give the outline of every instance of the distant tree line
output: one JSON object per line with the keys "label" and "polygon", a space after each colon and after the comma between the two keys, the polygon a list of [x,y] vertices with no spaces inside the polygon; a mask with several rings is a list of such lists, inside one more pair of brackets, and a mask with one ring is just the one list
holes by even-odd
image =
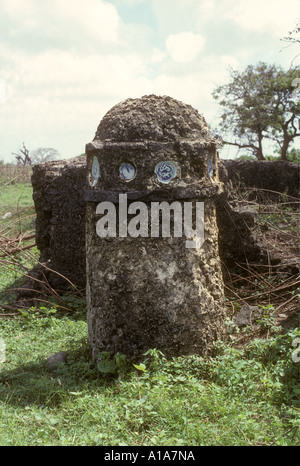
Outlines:
{"label": "distant tree line", "polygon": [[52,148],[47,148],[41,147],[31,152],[27,148],[23,142],[23,147],[19,149],[19,153],[11,153],[14,155],[18,165],[22,165],[24,166],[28,165],[32,165],[49,161],[54,160],[58,158],[59,154],[57,150]]}

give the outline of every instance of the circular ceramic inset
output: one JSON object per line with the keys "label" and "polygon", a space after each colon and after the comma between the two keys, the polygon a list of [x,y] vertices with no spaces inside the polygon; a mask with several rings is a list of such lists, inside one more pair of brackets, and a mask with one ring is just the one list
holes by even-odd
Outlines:
{"label": "circular ceramic inset", "polygon": [[213,176],[213,164],[211,160],[209,158],[208,163],[208,169],[209,177],[212,178]]}
{"label": "circular ceramic inset", "polygon": [[158,163],[155,168],[155,172],[157,176],[159,181],[163,183],[169,183],[172,179],[176,177],[176,168],[175,166],[172,162],[168,161],[163,161],[159,163]]}
{"label": "circular ceramic inset", "polygon": [[120,167],[120,174],[123,180],[127,181],[131,181],[135,176],[136,174],[136,170],[132,163],[125,162],[127,163],[122,163],[122,165]]}
{"label": "circular ceramic inset", "polygon": [[97,157],[95,157],[94,156],[92,165],[91,174],[93,179],[91,185],[94,186],[95,186],[100,177],[100,169],[99,162]]}

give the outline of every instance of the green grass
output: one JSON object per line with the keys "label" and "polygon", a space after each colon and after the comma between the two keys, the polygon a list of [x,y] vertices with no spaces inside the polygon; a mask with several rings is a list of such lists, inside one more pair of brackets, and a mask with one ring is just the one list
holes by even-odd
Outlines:
{"label": "green grass", "polygon": [[[11,236],[15,236],[28,230],[34,230],[34,222],[35,214],[32,197],[32,186],[28,183],[23,184],[10,184],[3,187],[0,186],[0,233]],[[11,213],[10,218],[3,218],[7,213]]]}
{"label": "green grass", "polygon": [[[46,314],[32,312],[18,318],[0,320],[0,335],[6,344],[6,362],[2,363],[0,374],[0,442],[1,446],[12,445],[113,445],[186,446],[213,445],[298,445],[300,440],[298,428],[299,422],[299,364],[292,361],[292,343],[300,334],[297,330],[265,340],[255,340],[243,350],[231,348],[223,343],[218,345],[218,354],[213,358],[203,358],[196,356],[179,357],[168,360],[157,350],[149,351],[143,361],[145,369],[137,372],[131,363],[112,374],[100,372],[91,361],[87,340],[87,326],[84,312],[76,311],[72,317],[59,315],[53,309]],[[47,356],[65,350],[68,354],[67,362],[52,372],[48,372],[45,365]]]}
{"label": "green grass", "polygon": [[[8,292],[7,287],[11,286],[15,288],[18,287],[27,272],[34,266],[40,254],[35,247],[25,252],[4,256],[8,252],[19,246],[26,246],[34,244],[35,240],[32,236],[35,232],[35,218],[36,216],[32,196],[33,189],[30,183],[8,183],[2,172],[0,167],[0,265],[0,303],[9,305],[14,301],[16,294],[14,291]],[[13,167],[16,171],[17,176],[18,174],[17,167]],[[4,218],[6,214],[10,215]]]}
{"label": "green grass", "polygon": [[[139,363],[138,371],[120,355],[114,359],[107,357],[94,364],[91,360],[90,350],[87,343],[87,326],[84,302],[75,297],[70,296],[63,298],[74,312],[64,313],[55,307],[32,308],[12,318],[7,314],[0,317],[0,337],[6,344],[5,361],[0,364],[0,446],[67,446],[71,445],[90,446],[194,446],[299,445],[299,363],[294,360],[300,353],[293,344],[300,338],[300,329],[291,329],[283,335],[275,331],[271,306],[266,308],[261,325],[267,327],[269,339],[256,338],[241,349],[234,348],[234,339],[217,343],[214,356],[209,358],[194,356],[179,357],[168,360],[157,349],[150,350]],[[12,218],[0,222],[6,236],[13,236],[30,228],[31,217],[21,220],[24,215],[33,213],[31,185],[6,185],[0,191],[0,217],[11,210]],[[29,256],[23,253],[16,256],[17,266],[11,269],[3,258],[0,267],[0,298],[2,305],[14,297],[8,293],[7,287],[18,284],[22,277],[23,267],[32,267],[39,251],[30,249],[33,254]],[[51,354],[65,350],[68,355],[67,362],[50,373],[46,367],[46,360]],[[235,334],[233,324],[227,322],[229,328]]]}

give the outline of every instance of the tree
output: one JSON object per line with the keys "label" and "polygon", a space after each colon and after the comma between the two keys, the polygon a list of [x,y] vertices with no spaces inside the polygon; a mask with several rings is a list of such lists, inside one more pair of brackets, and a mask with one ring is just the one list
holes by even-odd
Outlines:
{"label": "tree", "polygon": [[32,152],[31,154],[32,164],[36,164],[54,160],[58,158],[59,154],[57,150],[52,148],[46,148],[40,147]]}
{"label": "tree", "polygon": [[31,165],[32,162],[30,157],[29,154],[29,150],[28,150],[23,141],[23,148],[19,150],[22,155],[14,153],[11,154],[16,156],[15,157],[17,160],[17,164],[20,165]]}
{"label": "tree", "polygon": [[290,161],[295,163],[300,164],[300,149],[298,149],[292,148],[289,152],[287,158]]}
{"label": "tree", "polygon": [[15,156],[19,165],[32,165],[56,159],[59,155],[58,150],[51,148],[45,148],[41,147],[35,150],[30,153],[23,142],[23,148],[19,150],[21,154],[13,153]]}
{"label": "tree", "polygon": [[295,28],[291,31],[288,32],[288,36],[287,36],[280,40],[282,40],[291,43],[300,43],[300,22],[297,22]]}
{"label": "tree", "polygon": [[274,84],[273,97],[274,103],[273,107],[274,117],[273,121],[271,125],[271,130],[267,137],[276,143],[282,160],[287,160],[289,145],[295,138],[300,136],[300,100],[295,92],[295,83],[300,82],[300,70],[294,69],[286,73],[282,70],[279,70]]}
{"label": "tree", "polygon": [[292,95],[295,90],[292,84],[295,79],[300,76],[299,69],[295,68],[286,72],[279,66],[260,62],[256,66],[250,65],[242,72],[230,69],[230,81],[226,84],[218,87],[213,91],[213,96],[224,109],[221,118],[220,128],[222,133],[233,136],[234,141],[223,141],[224,143],[236,146],[247,150],[260,160],[265,160],[263,143],[267,140],[271,140],[279,146],[281,158],[286,160],[289,145],[300,133],[297,128],[299,124],[299,117],[300,103]]}

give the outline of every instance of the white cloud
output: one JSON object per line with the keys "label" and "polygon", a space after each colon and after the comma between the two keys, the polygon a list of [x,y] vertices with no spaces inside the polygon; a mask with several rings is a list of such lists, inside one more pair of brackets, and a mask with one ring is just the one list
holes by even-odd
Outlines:
{"label": "white cloud", "polygon": [[47,99],[60,98],[62,102],[66,100],[70,102],[79,101],[83,102],[92,99],[96,99],[102,96],[123,96],[125,92],[132,93],[143,86],[143,83],[148,81],[142,76],[146,76],[144,58],[134,53],[121,54],[94,54],[83,56],[67,51],[50,50],[43,53],[31,56],[21,54],[15,57],[14,64],[4,74],[9,90],[9,98],[21,100],[29,96],[33,99],[40,97]]}
{"label": "white cloud", "polygon": [[2,142],[2,151],[7,140],[11,140],[13,145],[6,157],[24,140],[31,149],[45,145],[54,147],[66,157],[74,156],[83,151],[85,144],[92,138],[97,126],[104,115],[113,105],[129,97],[140,97],[152,90],[150,81],[146,78],[144,58],[134,53],[118,54],[94,54],[83,56],[67,51],[50,50],[33,56],[21,54],[15,55],[10,67],[3,73],[3,77],[0,83],[6,81],[7,87],[7,97],[5,103],[0,105],[0,138]]}
{"label": "white cloud", "polygon": [[151,8],[154,14],[156,21],[155,28],[158,34],[165,37],[170,35],[179,33],[183,31],[191,31],[195,32],[195,26],[197,14],[197,6],[202,0],[151,0]]}
{"label": "white cloud", "polygon": [[197,17],[198,28],[212,21],[217,20],[220,24],[224,24],[229,20],[233,21],[242,29],[263,33],[268,33],[277,36],[284,34],[293,27],[294,23],[299,15],[299,0],[263,0],[225,0],[221,1],[217,0],[201,0],[197,2],[197,6],[194,10],[194,13]]}
{"label": "white cloud", "polygon": [[93,36],[105,42],[118,42],[118,31],[119,21],[120,21],[116,7],[110,3],[105,2],[101,0],[51,0],[56,6],[58,15],[62,14],[66,18],[72,23],[73,27],[77,24],[80,30],[81,26]]}
{"label": "white cloud", "polygon": [[218,105],[212,98],[212,92],[217,86],[225,81],[228,73],[228,66],[237,66],[237,61],[233,56],[225,55],[219,56],[215,55],[211,55],[207,57],[202,57],[199,63],[184,74],[162,74],[153,80],[153,92],[160,95],[169,95],[174,98],[189,104],[197,108],[200,113],[203,113],[206,120],[209,124],[214,124],[216,117]]}
{"label": "white cloud", "polygon": [[28,34],[38,31],[42,42],[46,35],[56,40],[66,38],[74,43],[85,42],[87,35],[96,41],[100,40],[105,43],[118,43],[118,31],[120,20],[117,9],[114,5],[103,0],[44,0],[41,2],[38,0],[0,0],[0,5],[8,15],[11,21],[10,30],[10,34],[17,35],[25,31]]}
{"label": "white cloud", "polygon": [[148,2],[150,0],[114,0],[118,3],[124,4],[129,6],[133,6]]}
{"label": "white cloud", "polygon": [[166,57],[166,53],[163,51],[157,48],[154,48],[152,51],[151,57],[150,59],[151,63],[159,63],[163,62],[163,61]]}
{"label": "white cloud", "polygon": [[[5,13],[1,15],[0,42],[0,132],[1,148],[0,159],[14,151],[24,140],[32,150],[39,146],[53,146],[64,156],[73,156],[84,151],[84,144],[90,141],[100,120],[112,106],[129,97],[137,97],[152,93],[169,95],[190,104],[198,109],[210,123],[214,122],[218,107],[211,94],[216,86],[224,83],[228,76],[228,65],[238,68],[246,66],[258,58],[267,61],[285,60],[289,63],[296,54],[291,51],[292,47],[279,54],[280,45],[279,38],[284,36],[293,28],[296,17],[296,5],[299,0],[222,0],[73,0],[0,0],[0,8]],[[144,22],[143,12],[148,15]]]}
{"label": "white cloud", "polygon": [[200,76],[191,74],[191,75],[182,76],[166,75],[162,74],[154,80],[153,84],[153,88],[155,93],[161,95],[169,95],[174,98],[185,102],[190,104],[196,100],[202,92],[201,85],[199,81]]}
{"label": "white cloud", "polygon": [[239,3],[235,0],[230,0],[229,3],[225,18],[231,19],[237,23],[240,27],[258,32],[264,32],[269,33],[275,36],[281,36],[286,35],[287,31],[293,28],[293,18],[296,22],[297,14],[299,17],[299,0],[263,0],[239,0]]}
{"label": "white cloud", "polygon": [[5,102],[6,100],[6,85],[5,80],[0,78],[0,104]]}
{"label": "white cloud", "polygon": [[35,0],[1,0],[0,4],[7,13],[11,16],[16,18],[21,17],[19,18],[24,18],[32,16],[35,12],[36,10],[35,5],[36,7],[36,2],[33,1]]}
{"label": "white cloud", "polygon": [[24,30],[29,30],[37,25],[38,21],[37,4],[32,0],[27,0],[26,2],[23,0],[0,0],[0,5],[7,14],[11,19],[13,23],[10,32],[16,34],[14,33],[19,33]]}
{"label": "white cloud", "polygon": [[178,63],[186,63],[194,61],[197,57],[204,46],[205,40],[200,34],[195,34],[189,31],[171,35],[166,39],[166,49],[169,54],[174,61]]}

